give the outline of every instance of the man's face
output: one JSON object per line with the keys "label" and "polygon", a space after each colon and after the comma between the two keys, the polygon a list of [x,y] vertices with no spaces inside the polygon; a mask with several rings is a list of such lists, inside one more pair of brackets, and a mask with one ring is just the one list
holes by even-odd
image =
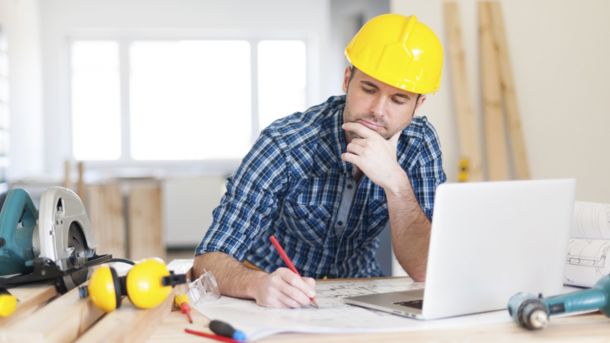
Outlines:
{"label": "man's face", "polygon": [[[348,67],[345,72],[343,85],[343,89],[346,93],[346,102],[343,114],[343,122],[357,122],[378,133],[386,139],[390,138],[396,133],[407,127],[411,121],[414,113],[425,100],[425,95],[418,96],[414,93],[390,86],[371,77],[358,70]],[[354,135],[350,132],[346,132],[347,141],[350,142]]]}

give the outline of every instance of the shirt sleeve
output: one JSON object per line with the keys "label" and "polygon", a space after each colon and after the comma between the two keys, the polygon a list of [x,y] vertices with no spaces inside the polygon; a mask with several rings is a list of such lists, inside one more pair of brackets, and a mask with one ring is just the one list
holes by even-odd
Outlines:
{"label": "shirt sleeve", "polygon": [[414,192],[420,206],[429,220],[432,220],[433,213],[435,192],[439,184],[446,182],[446,176],[442,164],[442,155],[439,140],[435,130],[429,122],[425,119],[423,129],[423,137],[420,148],[418,162],[411,175]]}
{"label": "shirt sleeve", "polygon": [[227,182],[227,189],[218,207],[214,210],[212,223],[196,250],[196,256],[208,252],[225,252],[240,261],[244,259],[255,237],[269,229],[278,213],[279,203],[287,184],[286,159],[279,146],[268,129],[263,131],[254,146],[243,160],[240,166],[233,176]]}

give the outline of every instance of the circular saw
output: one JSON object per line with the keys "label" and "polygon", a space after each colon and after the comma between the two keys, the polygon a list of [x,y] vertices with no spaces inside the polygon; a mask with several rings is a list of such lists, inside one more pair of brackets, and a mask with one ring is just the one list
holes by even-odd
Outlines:
{"label": "circular saw", "polygon": [[30,196],[25,190],[18,188],[9,190],[0,213],[0,287],[7,287],[35,282],[52,280],[59,292],[64,293],[87,280],[89,267],[110,260],[112,255],[96,255],[96,243],[91,230],[91,226],[84,205],[76,193],[69,189],[61,187],[52,187],[45,191],[40,198],[40,208],[37,210]]}

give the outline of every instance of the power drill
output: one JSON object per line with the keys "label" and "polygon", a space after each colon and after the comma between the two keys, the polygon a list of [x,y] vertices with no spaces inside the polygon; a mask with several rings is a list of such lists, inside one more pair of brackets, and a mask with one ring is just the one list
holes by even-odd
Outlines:
{"label": "power drill", "polygon": [[577,312],[592,310],[599,310],[604,313],[607,317],[610,317],[610,275],[603,277],[590,289],[583,290],[561,295],[553,296],[545,298],[541,294],[537,296],[533,294],[520,292],[514,295],[509,299],[508,306],[509,313],[515,322],[524,327],[531,330],[543,329],[548,323],[550,316],[564,313]]}

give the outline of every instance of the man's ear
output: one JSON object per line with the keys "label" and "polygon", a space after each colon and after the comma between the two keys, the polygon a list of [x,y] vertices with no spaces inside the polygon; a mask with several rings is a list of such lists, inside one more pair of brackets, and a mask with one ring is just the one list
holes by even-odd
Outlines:
{"label": "man's ear", "polygon": [[347,93],[347,91],[351,75],[352,71],[352,70],[351,66],[348,66],[345,68],[344,77],[342,88],[345,93]]}

